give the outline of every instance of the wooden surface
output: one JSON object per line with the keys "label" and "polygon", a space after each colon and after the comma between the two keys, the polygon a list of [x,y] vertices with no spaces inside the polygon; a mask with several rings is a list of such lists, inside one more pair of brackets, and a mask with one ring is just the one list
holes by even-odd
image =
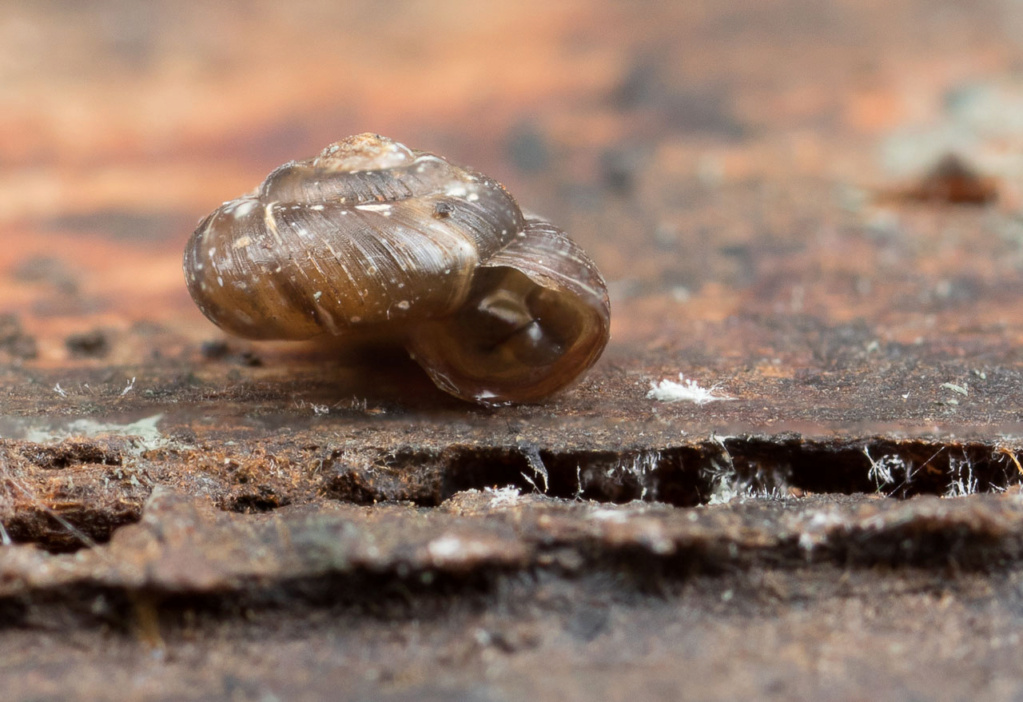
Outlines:
{"label": "wooden surface", "polygon": [[[1023,249],[1023,7],[1013,2],[559,2],[141,3],[9,2],[0,7],[0,468],[0,680],[10,699],[467,699],[1012,699],[1022,693],[1019,486]],[[185,292],[180,251],[199,217],[257,184],[272,167],[360,131],[374,131],[470,165],[504,182],[523,206],[561,224],[597,261],[612,289],[612,341],[602,360],[578,386],[542,404],[484,410],[444,396],[404,358],[366,359],[320,349],[230,340],[203,318]],[[651,384],[680,374],[731,399],[701,405],[649,399]]]}

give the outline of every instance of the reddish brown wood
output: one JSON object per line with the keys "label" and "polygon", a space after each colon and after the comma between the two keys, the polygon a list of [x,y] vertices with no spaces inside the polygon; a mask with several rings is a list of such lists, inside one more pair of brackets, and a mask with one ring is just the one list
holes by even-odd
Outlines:
{"label": "reddish brown wood", "polygon": [[[311,698],[338,692],[375,699],[676,698],[680,689],[700,698],[1010,697],[1018,692],[1018,516],[1023,267],[1020,7],[1010,2],[609,2],[427,3],[120,3],[5,3],[0,11],[0,523],[13,545],[0,547],[0,680],[13,698]],[[562,226],[595,257],[612,287],[612,345],[579,386],[542,404],[486,410],[445,397],[399,355],[384,360],[226,338],[190,304],[179,268],[182,246],[201,215],[256,185],[272,167],[368,129],[444,155],[501,179],[525,206]],[[683,375],[734,399],[699,406],[648,399],[651,383]],[[951,153],[971,165],[967,179],[927,176]],[[546,496],[464,492],[535,485]],[[1009,495],[916,499],[975,490]]]}

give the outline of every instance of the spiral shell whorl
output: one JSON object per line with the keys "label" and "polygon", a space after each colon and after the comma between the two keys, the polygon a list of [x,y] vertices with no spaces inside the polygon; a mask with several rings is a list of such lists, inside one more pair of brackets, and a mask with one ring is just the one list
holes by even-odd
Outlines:
{"label": "spiral shell whorl", "polygon": [[[504,187],[488,177],[376,135],[362,134],[331,144],[318,157],[277,167],[255,191],[224,204],[202,221],[186,247],[184,267],[190,293],[205,315],[228,332],[255,339],[306,339],[324,335],[406,339],[413,354],[443,389],[464,398],[487,402],[534,399],[562,387],[594,361],[607,340],[607,292],[596,268],[577,246],[549,223],[526,219]],[[586,343],[543,340],[543,325],[531,316],[542,308],[552,331],[562,335],[574,330],[600,340]],[[459,341],[451,335],[476,338],[476,350],[466,355],[454,350]],[[536,378],[546,373],[558,379],[540,382],[541,390],[520,391],[514,387],[519,381],[537,385]],[[518,357],[530,367],[517,374],[509,368]],[[498,390],[489,389],[487,376],[499,375]],[[486,287],[506,283],[513,289],[494,292]],[[464,373],[454,368],[463,362],[474,366]]]}

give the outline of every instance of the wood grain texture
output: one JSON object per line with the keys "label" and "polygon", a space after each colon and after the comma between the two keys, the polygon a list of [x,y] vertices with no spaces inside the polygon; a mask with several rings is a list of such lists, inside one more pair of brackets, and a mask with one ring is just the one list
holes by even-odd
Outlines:
{"label": "wood grain texture", "polygon": [[[1023,317],[1023,9],[1015,2],[667,2],[371,2],[52,2],[6,2],[0,9],[0,534],[14,543],[0,547],[0,679],[22,699],[79,694],[83,698],[309,698],[342,689],[353,699],[670,699],[681,689],[703,699],[904,697],[1006,699],[1023,690],[1013,630],[1019,609],[1019,514]],[[197,221],[224,201],[248,191],[280,162],[312,156],[337,138],[370,130],[469,165],[502,181],[525,208],[561,226],[593,256],[611,287],[612,344],[581,384],[543,404],[484,410],[444,396],[403,356],[373,357],[225,338],[189,301],[180,254]],[[680,375],[733,399],[701,405],[650,400],[651,383]],[[163,527],[198,547],[155,545]],[[952,153],[966,170],[934,171]],[[977,490],[1009,493],[937,500]]]}

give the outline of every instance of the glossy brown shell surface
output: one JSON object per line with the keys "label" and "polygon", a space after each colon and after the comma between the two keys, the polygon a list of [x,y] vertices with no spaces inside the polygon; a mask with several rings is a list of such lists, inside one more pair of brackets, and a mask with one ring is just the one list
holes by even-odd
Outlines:
{"label": "glossy brown shell surface", "polygon": [[184,269],[189,291],[204,315],[228,332],[252,339],[377,338],[403,343],[442,389],[464,399],[490,404],[537,400],[570,384],[598,358],[608,339],[609,309],[606,287],[593,262],[562,231],[544,220],[525,217],[510,194],[495,180],[377,135],[361,134],[329,145],[318,157],[277,167],[255,191],[223,204],[200,223],[185,249]]}

